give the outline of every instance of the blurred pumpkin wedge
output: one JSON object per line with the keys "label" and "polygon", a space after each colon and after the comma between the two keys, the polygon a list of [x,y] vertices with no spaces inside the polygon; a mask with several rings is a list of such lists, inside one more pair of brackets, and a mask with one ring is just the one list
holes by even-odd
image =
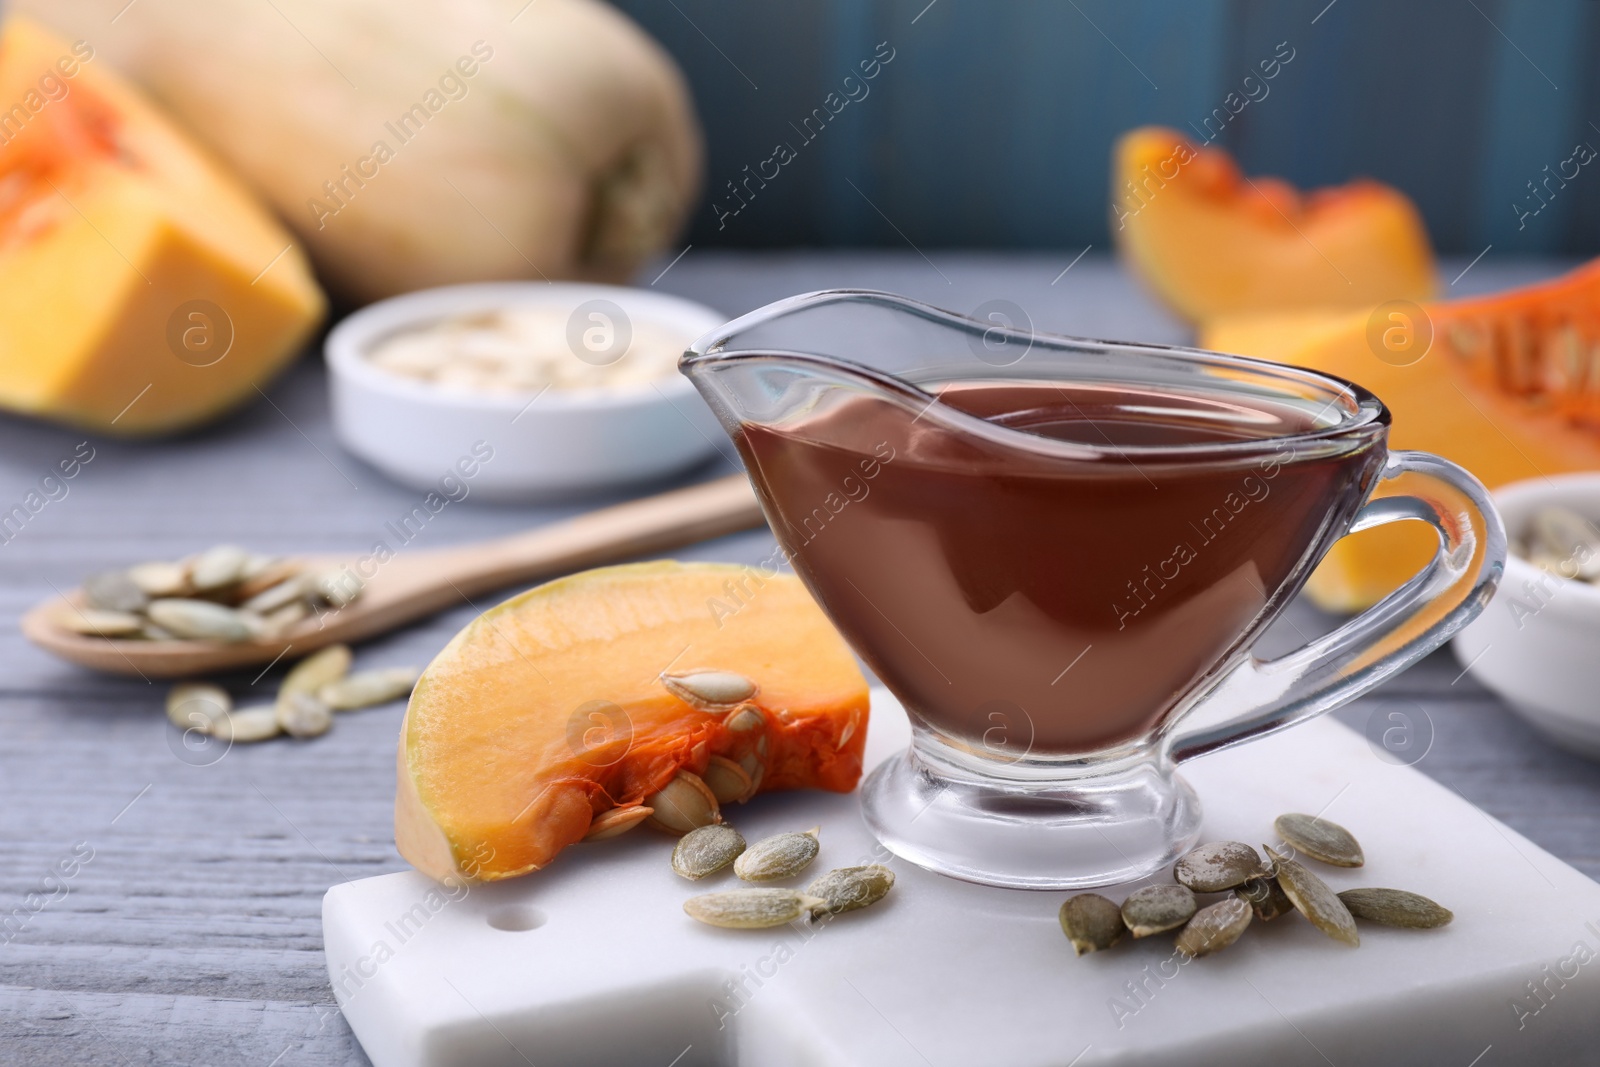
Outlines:
{"label": "blurred pumpkin wedge", "polygon": [[[404,859],[434,879],[498,880],[545,867],[563,848],[589,837],[613,836],[643,821],[673,833],[718,817],[718,802],[700,776],[727,761],[749,774],[751,793],[810,787],[845,793],[859,781],[868,715],[868,688],[848,649],[798,579],[737,565],[663,561],[595,569],[547,583],[492,608],[459,632],[422,675],[410,700],[399,743],[395,841]],[[703,687],[710,697],[743,696],[736,704],[693,697]],[[654,808],[647,818],[628,811],[639,806]]]}
{"label": "blurred pumpkin wedge", "polygon": [[1278,178],[1246,178],[1226,151],[1215,147],[1197,147],[1175,130],[1145,126],[1125,134],[1114,147],[1111,183],[1111,229],[1125,260],[1167,304],[1187,320],[1198,323],[1226,314],[1312,308],[1357,308],[1392,299],[1422,300],[1434,292],[1434,259],[1424,224],[1410,199],[1392,187],[1366,179],[1304,193]]}
{"label": "blurred pumpkin wedge", "polygon": [[293,241],[247,193],[134,89],[122,81],[85,41],[67,42],[17,16],[0,29],[0,407],[114,434],[137,435],[176,431],[209,420],[247,398],[297,352],[324,312],[324,299]]}
{"label": "blurred pumpkin wedge", "polygon": [[[1201,331],[1200,343],[1205,348],[1292,363],[1360,382],[1386,403],[1393,414],[1390,447],[1430,451],[1462,465],[1492,489],[1519,480],[1566,472],[1600,469],[1600,259],[1560,277],[1488,295],[1403,309],[1369,309],[1355,313],[1243,316],[1216,320]],[[1356,611],[1372,604],[1417,572],[1436,547],[1436,538],[1420,524],[1405,523],[1363,531],[1338,541],[1307,583],[1313,600],[1329,610]],[[1384,339],[1390,329],[1402,331],[1394,340],[1419,346],[1420,354],[1387,351]]]}

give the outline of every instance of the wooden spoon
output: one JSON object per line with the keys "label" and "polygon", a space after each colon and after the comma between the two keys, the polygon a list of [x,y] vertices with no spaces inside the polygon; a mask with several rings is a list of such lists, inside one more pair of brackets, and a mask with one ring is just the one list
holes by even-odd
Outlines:
{"label": "wooden spoon", "polygon": [[[153,678],[194,677],[303,655],[325,645],[367,638],[446,608],[472,602],[472,597],[538,578],[656,552],[758,526],[763,518],[745,476],[740,474],[603,509],[506,538],[455,547],[399,553],[376,569],[358,598],[343,608],[307,620],[272,638],[233,643],[112,639],[81,635],[59,626],[54,619],[86,603],[80,588],[37,605],[22,618],[21,630],[32,643],[59,657],[105,673]],[[297,559],[306,569],[325,570],[352,562],[347,558],[319,556]]]}

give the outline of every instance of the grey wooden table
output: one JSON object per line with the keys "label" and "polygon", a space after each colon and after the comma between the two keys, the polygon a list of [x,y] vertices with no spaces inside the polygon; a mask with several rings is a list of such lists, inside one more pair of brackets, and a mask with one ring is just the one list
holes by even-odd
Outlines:
{"label": "grey wooden table", "polygon": [[[255,403],[212,430],[174,441],[138,444],[88,438],[94,456],[62,498],[49,501],[0,553],[0,1065],[231,1064],[288,1067],[368,1062],[332,1002],[320,931],[320,898],[336,882],[402,869],[390,832],[398,705],[340,717],[336,730],[319,740],[237,747],[215,763],[186,754],[162,712],[163,685],[94,676],[51,659],[22,641],[15,620],[25,607],[102,566],[173,557],[225,539],[273,551],[362,550],[418,499],[339,449],[331,436],[321,360],[310,356]],[[1096,252],[1073,265],[1076,248],[1057,255],[889,254],[687,254],[655,284],[736,314],[782,296],[828,286],[863,286],[896,290],[965,312],[994,297],[1019,303],[1040,329],[1120,339],[1183,341],[1186,332]],[[1359,728],[1410,722],[1424,771],[1592,876],[1600,876],[1600,769],[1549,746],[1461,672],[1448,652],[1435,655],[1338,716]],[[21,500],[85,435],[18,420],[0,418],[0,512]],[[573,513],[576,507],[487,507],[470,498],[441,512],[415,544],[437,547],[506,533]],[[477,610],[465,602],[457,609],[358,650],[358,665],[425,663]],[[1478,263],[1452,292],[1488,289],[1553,273],[1562,264],[1495,262]],[[772,548],[765,531],[696,546],[680,556],[755,562]],[[1297,603],[1268,639],[1286,644],[1331,625],[1311,607]],[[238,692],[270,691],[280,673],[228,679]]]}

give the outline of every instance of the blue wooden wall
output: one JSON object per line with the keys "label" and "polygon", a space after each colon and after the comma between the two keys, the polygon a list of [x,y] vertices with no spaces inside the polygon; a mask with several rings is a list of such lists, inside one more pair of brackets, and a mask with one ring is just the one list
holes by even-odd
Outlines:
{"label": "blue wooden wall", "polygon": [[[1294,56],[1217,137],[1250,172],[1281,175],[1302,186],[1342,182],[1357,174],[1399,185],[1419,203],[1443,252],[1593,253],[1600,249],[1600,159],[1542,185],[1583,142],[1600,149],[1600,4],[1594,0],[615,0],[676,55],[691,83],[708,136],[707,188],[690,239],[700,245],[1106,247],[1109,149],[1117,134],[1138,124],[1200,125],[1285,41]],[[895,57],[807,142],[798,128],[882,41]],[[740,204],[728,189],[764,164],[784,142],[796,151],[775,177]]]}

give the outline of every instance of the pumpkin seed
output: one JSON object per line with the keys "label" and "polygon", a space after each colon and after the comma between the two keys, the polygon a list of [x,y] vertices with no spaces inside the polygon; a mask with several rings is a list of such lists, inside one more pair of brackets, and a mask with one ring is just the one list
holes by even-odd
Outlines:
{"label": "pumpkin seed", "polygon": [[1087,893],[1074,896],[1063,903],[1058,914],[1059,924],[1079,957],[1087,953],[1108,949],[1119,942],[1126,931],[1120,908],[1110,900],[1098,894]]}
{"label": "pumpkin seed", "polygon": [[1248,845],[1233,840],[1200,845],[1179,859],[1175,865],[1174,874],[1176,881],[1199,893],[1219,892],[1242,885],[1251,878],[1263,874],[1265,869],[1258,853]]}
{"label": "pumpkin seed", "polygon": [[106,571],[89,576],[83,583],[85,596],[92,607],[108,611],[134,613],[142,611],[149,602],[149,596],[123,571]]}
{"label": "pumpkin seed", "polygon": [[267,636],[278,637],[310,615],[311,610],[304,600],[297,600],[281,606],[263,616],[263,631]]}
{"label": "pumpkin seed", "polygon": [[1337,824],[1320,817],[1294,813],[1279,816],[1275,821],[1274,828],[1284,841],[1302,854],[1331,865],[1345,867],[1360,867],[1365,863],[1362,848],[1351,833]]}
{"label": "pumpkin seed", "polygon": [[726,710],[737,706],[755,695],[758,687],[750,679],[732,672],[712,670],[699,670],[677,675],[661,675],[660,680],[667,689],[688,704],[703,710]]}
{"label": "pumpkin seed", "polygon": [[217,722],[214,735],[225,741],[246,743],[262,741],[277,736],[281,731],[275,707],[270,704],[241,710],[231,711]]}
{"label": "pumpkin seed", "polygon": [[280,569],[284,566],[284,562],[277,557],[261,553],[249,553],[245,562],[239,573],[239,580],[246,583],[259,579],[270,572]]}
{"label": "pumpkin seed", "polygon": [[151,561],[130,567],[125,575],[149,597],[176,597],[191,591],[188,575],[188,569],[184,564],[165,561]]}
{"label": "pumpkin seed", "polygon": [[298,692],[280,696],[275,703],[276,712],[279,725],[285,732],[296,738],[305,738],[319,736],[329,730],[332,724],[332,710],[324,703],[309,693]]}
{"label": "pumpkin seed", "polygon": [[1452,323],[1447,329],[1449,342],[1454,349],[1463,356],[1475,356],[1483,348],[1483,337],[1477,326],[1465,323]]}
{"label": "pumpkin seed", "polygon": [[756,929],[772,927],[795,921],[819,907],[826,905],[826,901],[791,889],[775,888],[742,888],[692,897],[683,904],[686,913],[700,922],[719,927],[735,929]]}
{"label": "pumpkin seed", "polygon": [[747,799],[753,791],[753,779],[738,763],[721,756],[712,756],[702,777],[719,803],[723,805]]}
{"label": "pumpkin seed", "polygon": [[1330,937],[1353,946],[1359,946],[1359,935],[1350,912],[1340,899],[1323,880],[1298,862],[1284,857],[1268,846],[1264,846],[1274,865],[1274,876],[1295,907],[1315,926]]}
{"label": "pumpkin seed", "polygon": [[247,640],[253,636],[254,630],[249,619],[229,607],[207,601],[177,598],[152,600],[147,609],[148,618],[158,626],[182,638],[236,642]]}
{"label": "pumpkin seed", "polygon": [[699,777],[689,772],[680,770],[662,789],[644,798],[644,804],[654,810],[648,821],[653,827],[680,836],[698,827],[721,822],[719,806],[714,795]]}
{"label": "pumpkin seed", "polygon": [[748,796],[753,796],[758,792],[764,776],[765,766],[760,756],[753,753],[748,753],[738,761],[741,768],[750,777],[751,783]]}
{"label": "pumpkin seed", "polygon": [[1217,902],[1199,910],[1179,934],[1175,943],[1176,950],[1193,959],[1212,954],[1234,943],[1250,924],[1253,914],[1252,909],[1246,901],[1235,896]]}
{"label": "pumpkin seed", "polygon": [[765,725],[765,719],[759,708],[754,705],[747,704],[735,709],[726,720],[726,728],[732,732],[748,732],[760,729]]}
{"label": "pumpkin seed", "polygon": [[406,666],[358,672],[322,685],[317,691],[318,697],[336,711],[351,710],[386,703],[409,694],[420,674],[418,668]]}
{"label": "pumpkin seed", "polygon": [[203,592],[219,589],[237,582],[242,576],[250,558],[249,553],[239,546],[224,544],[209,549],[194,558],[189,567],[189,579],[195,590]]}
{"label": "pumpkin seed", "polygon": [[278,696],[279,702],[298,694],[314,694],[324,686],[341,679],[348,673],[353,657],[349,645],[335,644],[326,647],[309,656],[294,667],[285,678],[279,690]]}
{"label": "pumpkin seed", "polygon": [[228,693],[220,687],[204,683],[180,683],[169,690],[165,701],[166,715],[174,725],[182,729],[197,729],[205,733],[215,732],[217,722],[231,712],[232,702]]}
{"label": "pumpkin seed", "polygon": [[1337,893],[1338,898],[1355,918],[1391,926],[1424,929],[1440,927],[1452,921],[1453,913],[1430,899],[1415,893],[1400,890],[1381,888],[1358,888]]}
{"label": "pumpkin seed", "polygon": [[835,745],[835,750],[842,750],[854,735],[859,723],[860,715],[859,709],[853,709],[851,714]]}
{"label": "pumpkin seed", "polygon": [[875,903],[888,894],[895,882],[894,872],[884,865],[872,864],[834,869],[817,878],[805,888],[805,893],[823,900],[824,904],[812,910],[814,915],[837,914],[860,909]]}
{"label": "pumpkin seed", "polygon": [[1235,895],[1249,903],[1257,920],[1269,921],[1296,909],[1275,878],[1264,876],[1252,879],[1233,890]]}
{"label": "pumpkin seed", "polygon": [[1193,892],[1185,886],[1178,884],[1163,884],[1144,887],[1131,894],[1121,905],[1121,917],[1135,939],[1178,928],[1196,915],[1197,905]]}
{"label": "pumpkin seed", "polygon": [[306,582],[302,577],[296,576],[277,583],[250,597],[241,605],[245,609],[265,614],[297,602],[303,602],[308,592]]}
{"label": "pumpkin seed", "polygon": [[781,880],[794,876],[807,867],[819,855],[819,826],[804,832],[789,832],[766,838],[745,850],[735,862],[734,869],[737,876],[746,881],[763,882]]}
{"label": "pumpkin seed", "polygon": [[145,625],[144,620],[137,615],[94,608],[67,608],[53,617],[58,626],[71,632],[92,636],[111,638],[138,635]]}
{"label": "pumpkin seed", "polygon": [[673,851],[671,865],[676,873],[689,880],[697,880],[723,869],[734,862],[746,850],[746,843],[738,831],[725,824],[713,824],[697,828],[680,838]]}
{"label": "pumpkin seed", "polygon": [[361,578],[347,567],[322,573],[313,579],[313,587],[318,595],[331,606],[337,609],[346,606],[360,596],[365,584]]}
{"label": "pumpkin seed", "polygon": [[617,837],[638,825],[654,813],[652,808],[640,805],[633,806],[614,808],[593,817],[590,826],[583,839],[587,841],[596,841]]}
{"label": "pumpkin seed", "polygon": [[1575,512],[1559,506],[1548,506],[1538,509],[1531,517],[1529,531],[1530,539],[1540,546],[1550,555],[1571,562],[1564,570],[1586,581],[1591,581],[1600,576],[1600,533],[1591,522]]}

